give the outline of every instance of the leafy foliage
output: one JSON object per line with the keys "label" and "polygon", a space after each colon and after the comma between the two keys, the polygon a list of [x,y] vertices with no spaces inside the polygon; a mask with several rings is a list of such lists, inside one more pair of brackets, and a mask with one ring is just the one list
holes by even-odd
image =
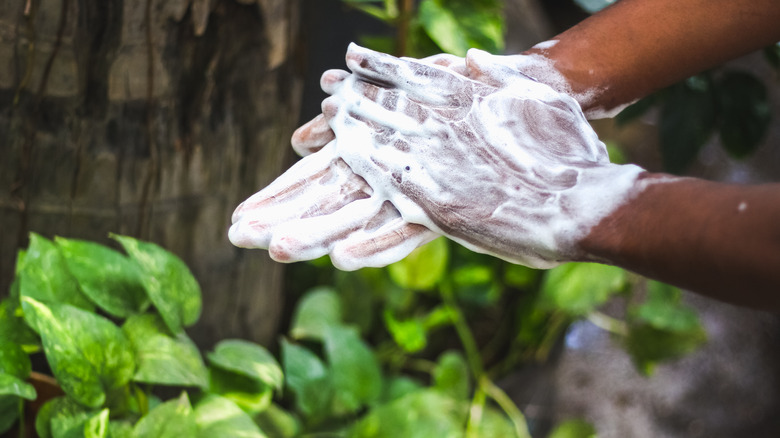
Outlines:
{"label": "leafy foliage", "polygon": [[[31,370],[29,352],[42,351],[65,395],[48,401],[37,415],[36,429],[41,437],[284,437],[322,433],[343,437],[392,436],[530,436],[522,413],[491,379],[530,360],[544,360],[571,320],[592,316],[610,296],[645,288],[644,300],[632,299],[625,321],[615,322],[616,332],[642,372],[650,373],[657,362],[686,354],[702,342],[704,333],[695,314],[680,304],[680,291],[660,283],[641,281],[616,268],[589,264],[571,264],[543,273],[473,253],[442,239],[417,250],[409,259],[388,268],[345,273],[331,271],[333,286],[310,288],[297,302],[287,338],[282,340],[278,358],[264,347],[244,340],[223,340],[203,356],[179,325],[176,332],[162,314],[174,308],[180,323],[194,323],[188,313],[202,300],[187,267],[172,254],[159,247],[124,236],[116,237],[134,258],[92,243],[58,238],[53,242],[38,236],[33,239],[37,260],[59,260],[57,278],[72,278],[61,291],[52,285],[45,295],[14,293],[2,302],[0,329],[27,327],[27,335],[0,341],[0,424],[5,432],[18,419],[22,401],[36,398],[35,390],[26,382]],[[29,266],[31,249],[21,254],[16,284],[44,284],[53,274]],[[482,318],[497,315],[503,328],[516,327],[516,333],[484,344],[484,336],[474,329]],[[591,426],[579,424],[559,426],[559,436],[581,436]],[[164,402],[155,397],[154,388],[163,386],[181,391],[179,397]],[[131,296],[108,298],[108,288]],[[368,303],[359,307],[350,303],[356,296]],[[143,257],[152,257],[166,267],[153,266]],[[75,307],[73,297],[82,295],[87,301]],[[98,258],[107,254],[104,272]]]}
{"label": "leafy foliage", "polygon": [[[36,431],[40,437],[67,438],[218,436],[265,437],[251,417],[269,408],[274,391],[280,391],[283,384],[282,368],[264,347],[242,340],[224,340],[208,355],[211,366],[206,366],[200,352],[181,327],[195,323],[200,312],[200,289],[186,265],[174,255],[156,245],[124,236],[114,236],[126,248],[128,256],[96,243],[60,238],[52,241],[33,233],[29,249],[20,251],[12,294],[0,303],[0,333],[9,334],[0,338],[0,433],[6,432],[18,419],[23,400],[37,399],[36,390],[26,381],[31,372],[30,354],[42,351],[54,376],[66,395],[47,401],[36,416]],[[179,398],[161,403],[154,397],[152,384],[186,389]],[[194,406],[190,403],[190,393],[196,399]]]}
{"label": "leafy foliage", "polygon": [[503,0],[422,0],[418,2],[410,2],[402,0],[342,0],[346,4],[390,25],[403,29],[395,39],[383,36],[368,36],[361,39],[363,44],[374,49],[408,56],[421,57],[443,52],[464,56],[469,48],[478,48],[494,53],[500,52],[504,46],[504,20],[502,12]]}

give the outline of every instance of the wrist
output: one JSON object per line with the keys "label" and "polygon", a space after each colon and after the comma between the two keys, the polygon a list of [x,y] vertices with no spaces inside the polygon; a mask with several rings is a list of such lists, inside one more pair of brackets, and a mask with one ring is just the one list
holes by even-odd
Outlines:
{"label": "wrist", "polygon": [[635,200],[651,185],[674,178],[650,173],[635,165],[619,165],[611,164],[587,169],[582,172],[576,189],[566,195],[565,201],[566,209],[571,210],[574,223],[570,225],[571,235],[568,242],[572,249],[570,261],[583,261],[610,264],[620,264],[620,257],[629,241],[635,236],[630,235],[634,229],[625,225],[635,222],[633,214],[636,210]]}

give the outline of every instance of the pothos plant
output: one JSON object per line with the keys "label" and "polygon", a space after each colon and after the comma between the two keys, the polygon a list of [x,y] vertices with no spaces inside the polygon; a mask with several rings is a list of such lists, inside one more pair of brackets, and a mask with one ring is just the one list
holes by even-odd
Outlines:
{"label": "pothos plant", "polygon": [[[571,264],[543,273],[468,252],[441,239],[418,250],[408,258],[387,268],[345,273],[316,269],[317,263],[301,264],[297,269],[312,270],[301,278],[315,285],[324,271],[334,276],[329,285],[310,288],[296,303],[288,334],[281,339],[278,359],[263,346],[237,339],[220,341],[204,358],[184,329],[196,322],[202,309],[199,286],[182,260],[157,245],[114,234],[124,253],[92,242],[61,238],[50,240],[32,233],[29,248],[19,252],[11,294],[0,303],[0,431],[6,432],[16,424],[20,438],[24,431],[25,401],[38,398],[30,381],[32,355],[44,360],[64,394],[45,402],[35,418],[36,435],[44,438],[99,437],[282,437],[305,436],[362,437],[513,437],[530,437],[523,414],[493,380],[527,360],[545,358],[570,320],[585,316],[619,335],[644,372],[657,361],[689,351],[703,339],[695,314],[677,304],[678,292],[664,285],[649,283],[644,301],[631,300],[625,322],[598,313],[597,306],[635,282],[624,271],[599,265]],[[486,314],[499,319],[492,343],[483,344],[484,333],[472,327]],[[572,421],[558,428],[556,437],[589,436],[593,427]],[[171,388],[180,395],[164,401],[158,389]],[[508,297],[515,305],[503,306]]]}
{"label": "pothos plant", "polygon": [[[125,253],[91,242],[61,238],[52,241],[32,233],[29,248],[18,253],[15,279],[9,296],[0,303],[0,433],[6,432],[17,423],[19,437],[35,435],[25,429],[25,400],[34,400],[39,396],[28,380],[32,371],[30,355],[42,358],[64,394],[45,402],[35,418],[35,434],[41,438],[102,437],[266,437],[257,423],[258,417],[285,430],[288,415],[271,404],[273,393],[281,391],[284,383],[280,365],[265,347],[242,340],[224,340],[206,355],[207,362],[183,329],[197,321],[201,311],[200,288],[185,264],[174,255],[156,245],[124,236],[112,236],[122,247]],[[179,388],[181,395],[165,402],[155,395],[155,386]]]}

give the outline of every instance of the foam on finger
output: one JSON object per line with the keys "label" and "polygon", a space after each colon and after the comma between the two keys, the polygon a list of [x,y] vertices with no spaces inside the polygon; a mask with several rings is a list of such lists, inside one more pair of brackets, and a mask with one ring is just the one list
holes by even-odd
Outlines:
{"label": "foam on finger", "polygon": [[327,122],[326,118],[322,113],[315,117],[315,118],[298,128],[293,134],[291,140],[291,144],[296,153],[303,157],[319,151],[330,142],[335,139],[335,135]]}
{"label": "foam on finger", "polygon": [[334,265],[341,270],[350,271],[366,267],[382,267],[398,261],[404,258],[416,248],[431,241],[440,235],[421,225],[406,222],[389,202],[385,202],[384,209],[395,211],[395,215],[385,214],[380,221],[382,225],[376,228],[365,227],[351,234],[349,239],[338,241],[334,246],[331,252],[331,260]]}
{"label": "foam on finger", "polygon": [[366,198],[349,203],[333,213],[327,215],[312,217],[286,222],[275,228],[269,247],[269,253],[274,260],[281,262],[291,262],[314,259],[328,254],[336,243],[343,240],[349,240],[352,234],[363,227],[381,208],[381,202],[375,198]]}

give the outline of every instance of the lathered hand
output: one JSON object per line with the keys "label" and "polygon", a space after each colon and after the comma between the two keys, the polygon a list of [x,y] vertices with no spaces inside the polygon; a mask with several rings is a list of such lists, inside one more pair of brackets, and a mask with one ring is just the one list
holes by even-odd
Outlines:
{"label": "lathered hand", "polygon": [[610,165],[604,144],[598,140],[574,99],[526,77],[491,85],[468,78],[448,69],[408,59],[399,59],[351,45],[347,55],[347,64],[353,74],[331,84],[333,95],[323,103],[324,116],[335,133],[335,153],[374,190],[373,196],[391,201],[407,222],[420,224],[478,251],[534,267],[547,267],[583,257],[578,245],[592,227],[624,203],[635,192],[637,176],[643,171],[637,167]]}
{"label": "lathered hand", "polygon": [[[306,156],[318,151],[336,137],[322,113],[310,121],[298,128],[293,134],[291,142],[294,150],[301,156]],[[418,62],[445,67],[460,75],[469,76],[465,58],[443,53],[417,60]],[[339,83],[350,74],[344,70],[330,70],[323,73],[320,83],[322,90],[329,94],[333,94]],[[481,75],[487,79],[487,72],[474,72]],[[410,58],[401,58],[410,60]]]}
{"label": "lathered hand", "polygon": [[323,115],[298,130],[292,139],[297,151],[308,156],[263,190],[237,208],[229,237],[238,246],[269,248],[272,257],[280,261],[304,260],[330,253],[335,266],[345,269],[385,265],[400,259],[417,246],[443,234],[473,249],[531,266],[546,267],[581,257],[578,244],[592,226],[615,209],[628,197],[641,168],[609,164],[605,148],[591,129],[574,100],[520,74],[510,81],[485,83],[469,79],[466,64],[445,56],[445,62],[425,62],[391,57],[351,45],[346,61],[354,74],[334,70],[323,75],[323,90],[333,95],[323,103]]}
{"label": "lathered hand", "polygon": [[[270,185],[241,204],[235,211],[229,236],[232,242],[241,247],[268,248],[272,258],[278,261],[287,262],[312,259],[329,253],[333,264],[342,269],[349,270],[367,266],[383,266],[401,259],[418,246],[431,240],[439,235],[422,226],[405,221],[392,204],[385,199],[374,195],[372,190],[361,177],[354,174],[336,152],[335,136],[325,118],[321,115],[297,130],[292,137],[292,146],[304,158]],[[424,59],[423,62],[447,67],[457,72],[464,73],[465,63],[463,58],[443,54]],[[323,75],[321,83],[323,90],[331,94],[350,73],[332,69]]]}
{"label": "lathered hand", "polygon": [[421,225],[407,223],[389,202],[375,194],[362,178],[354,174],[336,152],[335,141],[321,150],[302,159],[268,186],[239,205],[232,216],[233,224],[229,232],[230,242],[240,247],[269,249],[272,259],[282,262],[289,262],[313,259],[328,254],[336,267],[347,271],[372,266],[384,266],[401,259],[417,247],[438,236]]}

